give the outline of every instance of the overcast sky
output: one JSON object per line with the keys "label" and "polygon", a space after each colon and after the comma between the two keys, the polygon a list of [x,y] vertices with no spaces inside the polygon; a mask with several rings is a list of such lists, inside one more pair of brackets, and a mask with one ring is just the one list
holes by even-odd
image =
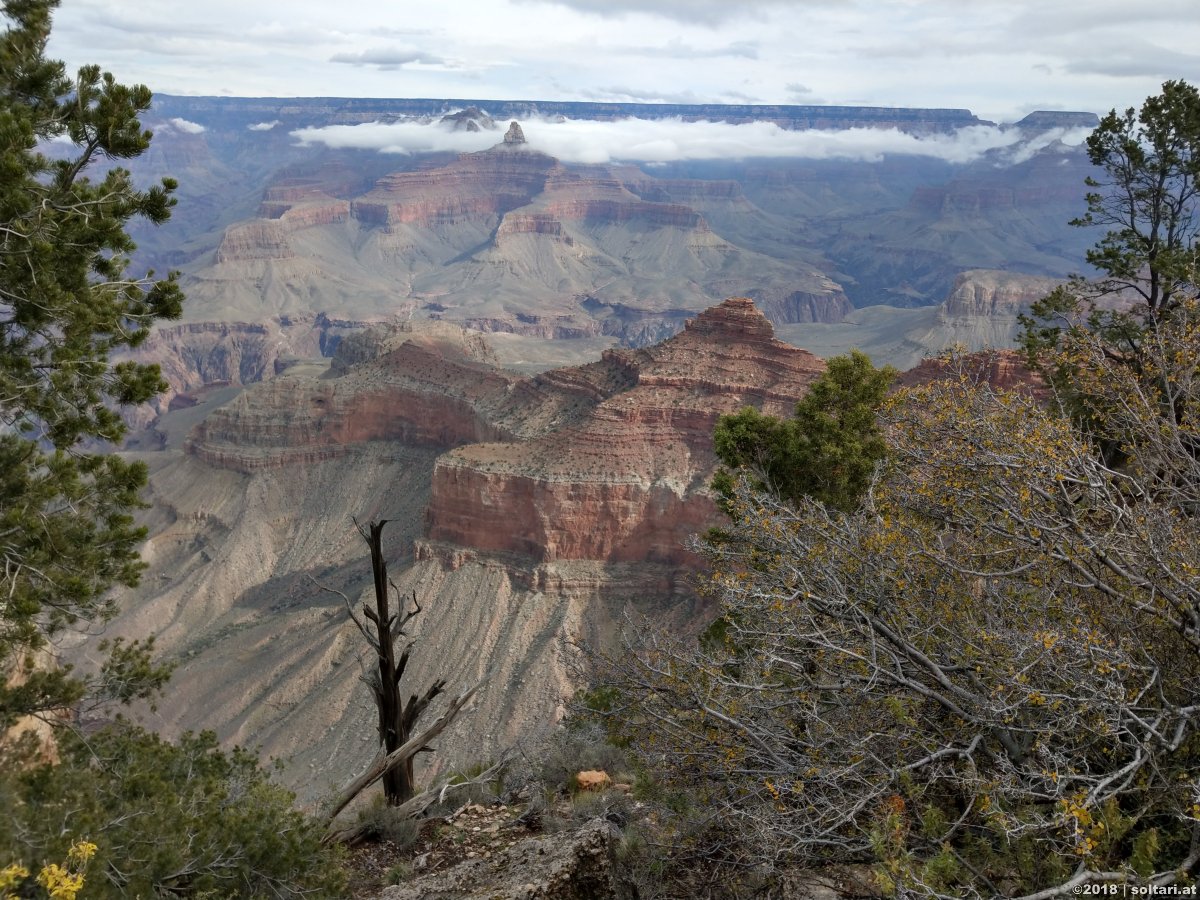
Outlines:
{"label": "overcast sky", "polygon": [[968,108],[984,118],[1012,122],[1033,109],[1104,110],[1138,104],[1171,77],[1200,83],[1200,2],[1196,0],[1035,0],[642,0],[341,0],[63,0],[55,19],[50,51],[73,67],[94,61],[126,81],[146,82],[156,92],[197,95],[403,97],[586,100],[640,102],[785,103]]}

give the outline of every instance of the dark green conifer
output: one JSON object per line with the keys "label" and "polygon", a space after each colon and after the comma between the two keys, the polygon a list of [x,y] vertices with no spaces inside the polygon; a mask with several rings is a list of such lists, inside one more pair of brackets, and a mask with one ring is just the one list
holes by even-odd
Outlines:
{"label": "dark green conifer", "polygon": [[[132,520],[147,469],[108,452],[126,431],[117,407],[146,401],[165,388],[157,366],[111,361],[114,351],[139,345],[156,319],[179,317],[182,297],[174,275],[159,279],[127,275],[134,244],[125,228],[135,217],[163,223],[171,213],[173,180],[140,190],[126,169],[105,164],[143,154],[152,138],[137,118],[151,105],[148,87],[122,85],[95,66],[85,66],[71,79],[62,63],[44,56],[55,0],[6,0],[2,9],[7,28],[0,37],[0,673],[25,662],[56,630],[73,623],[102,621],[112,614],[109,588],[136,583],[141,566],[135,549],[145,533]],[[75,702],[87,687],[67,670],[32,673],[19,688],[0,678],[0,728],[24,714],[41,713]],[[164,674],[127,645],[109,666],[110,681],[128,698],[156,685]]]}

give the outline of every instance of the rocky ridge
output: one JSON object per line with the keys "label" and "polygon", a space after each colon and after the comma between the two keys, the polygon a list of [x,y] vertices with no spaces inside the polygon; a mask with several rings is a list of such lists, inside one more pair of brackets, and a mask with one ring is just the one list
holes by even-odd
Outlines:
{"label": "rocky ridge", "polygon": [[824,366],[819,359],[774,339],[771,325],[749,300],[740,298],[703,313],[677,336],[651,348],[613,350],[597,362],[524,379],[496,369],[471,345],[480,338],[415,324],[348,341],[346,361],[321,377],[287,374],[251,388],[196,428],[184,450],[147,455],[154,467],[147,578],[126,600],[116,634],[159,633],[160,646],[182,662],[155,723],[166,731],[213,727],[224,740],[261,745],[265,753],[290,756],[286,777],[307,796],[366,758],[374,746],[366,696],[356,689],[357,647],[340,600],[318,585],[355,597],[369,584],[369,570],[349,519],[390,518],[388,554],[400,596],[416,595],[427,612],[415,620],[418,647],[410,671],[413,685],[444,676],[454,689],[483,680],[474,709],[439,742],[438,764],[464,764],[551,725],[574,689],[573,641],[607,642],[628,613],[647,613],[676,628],[700,628],[708,615],[688,584],[696,565],[682,541],[717,520],[706,486],[715,465],[710,434],[717,415],[750,404],[784,414]]}
{"label": "rocky ridge", "polygon": [[[227,226],[210,263],[190,267],[185,280],[192,319],[249,317],[249,311],[291,315],[320,312],[337,317],[380,318],[407,307],[415,315],[451,321],[481,330],[564,338],[612,334],[628,344],[649,343],[675,332],[683,321],[672,309],[691,315],[738,288],[751,292],[778,321],[838,321],[851,307],[840,287],[822,272],[817,254],[762,255],[716,233],[700,207],[733,224],[764,215],[727,183],[706,190],[698,180],[661,184],[626,167],[567,166],[528,145],[518,122],[513,122],[501,142],[488,150],[432,160],[378,178],[365,191],[340,164],[302,177],[288,175],[266,186],[256,217]],[[636,311],[635,316],[595,318],[580,302],[585,298]]]}

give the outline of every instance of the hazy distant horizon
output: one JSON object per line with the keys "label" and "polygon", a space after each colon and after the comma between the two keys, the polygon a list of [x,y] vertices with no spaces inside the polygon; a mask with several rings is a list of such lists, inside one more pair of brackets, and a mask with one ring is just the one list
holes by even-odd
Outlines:
{"label": "hazy distant horizon", "polygon": [[144,82],[157,92],[181,96],[298,97],[490,97],[499,100],[821,105],[969,109],[985,120],[1012,122],[1037,109],[1101,113],[1139,103],[1169,79],[1200,80],[1200,21],[1193,0],[1164,0],[1144,8],[1122,0],[1095,0],[1084,12],[1071,0],[982,0],[967,5],[951,0],[748,0],[734,5],[723,0],[457,0],[451,3],[394,5],[375,0],[340,6],[314,0],[184,3],[179,0],[65,0],[55,17],[49,51],[73,66],[96,62],[124,81]]}

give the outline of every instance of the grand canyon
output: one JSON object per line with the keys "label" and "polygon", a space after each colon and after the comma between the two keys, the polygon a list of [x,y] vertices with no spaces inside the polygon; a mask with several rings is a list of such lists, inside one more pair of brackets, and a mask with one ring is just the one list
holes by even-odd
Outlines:
{"label": "grand canyon", "polygon": [[[741,122],[750,116],[795,129],[882,129],[929,137],[987,125],[963,110],[673,108],[417,101],[255,101],[160,97],[153,112],[164,124],[138,175],[181,174],[180,234],[141,234],[144,263],[180,267],[188,299],[183,323],[161,325],[133,357],[160,364],[171,389],[135,415],[124,453],[152,467],[145,578],[125,596],[110,635],[156,638],[180,669],[148,723],[167,734],[202,728],[285,761],[285,780],[310,802],[376,752],[371,704],[359,680],[364,649],[339,596],[363,596],[371,574],[355,523],[382,519],[397,595],[420,603],[410,683],[484,684],[471,708],[442,739],[430,772],[479,761],[548,733],[578,686],[578,646],[611,647],[618,633],[644,619],[685,634],[703,629],[714,613],[695,589],[702,568],[688,541],[721,520],[707,486],[716,466],[711,437],[718,416],[748,405],[784,417],[824,366],[821,357],[858,347],[905,370],[945,347],[1010,347],[1019,314],[1079,264],[1080,242],[1061,224],[1080,204],[1086,161],[1077,148],[1041,136],[1094,123],[1088,114],[1038,114],[1008,127],[1029,153],[995,152],[962,164],[921,156],[885,156],[877,161],[757,159],[653,165],[565,163],[538,148],[516,117],[583,116],[602,121],[639,114]],[[406,119],[440,131],[483,135],[484,150],[398,155],[296,142],[302,130]]]}
{"label": "grand canyon", "polygon": [[0,36],[0,897],[108,900],[138,897],[342,900],[988,900],[1195,891],[1200,868],[1200,541],[1193,526],[1200,494],[1200,88],[1200,23],[1185,4],[938,3],[667,0],[461,0],[453,4],[206,3],[3,0]]}

